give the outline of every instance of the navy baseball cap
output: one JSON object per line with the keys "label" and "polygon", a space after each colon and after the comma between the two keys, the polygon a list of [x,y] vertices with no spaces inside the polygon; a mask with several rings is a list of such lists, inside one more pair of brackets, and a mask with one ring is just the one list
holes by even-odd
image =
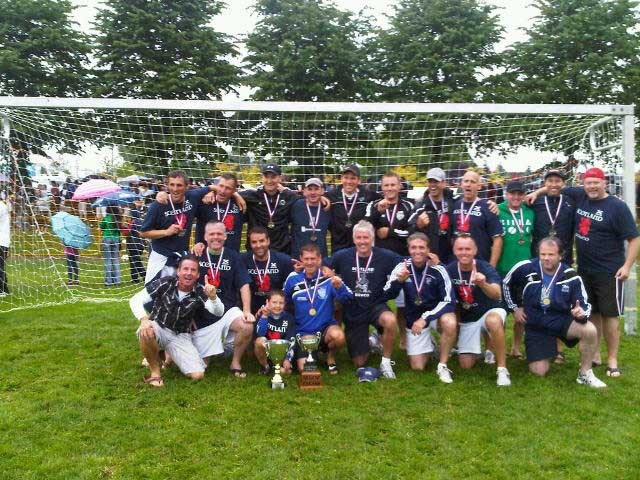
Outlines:
{"label": "navy baseball cap", "polygon": [[506,190],[507,192],[511,192],[518,191],[524,193],[527,191],[523,182],[516,180],[514,180],[512,181],[507,182],[506,186]]}
{"label": "navy baseball cap", "polygon": [[281,175],[281,167],[276,164],[272,163],[268,163],[262,167],[262,172],[263,174],[268,173],[272,173],[276,175]]}
{"label": "navy baseball cap", "polygon": [[346,166],[342,169],[342,174],[349,172],[357,176],[358,177],[360,177],[360,168],[355,164],[351,164]]}
{"label": "navy baseball cap", "polygon": [[356,370],[358,377],[359,382],[376,382],[380,375],[380,371],[373,367],[361,367]]}

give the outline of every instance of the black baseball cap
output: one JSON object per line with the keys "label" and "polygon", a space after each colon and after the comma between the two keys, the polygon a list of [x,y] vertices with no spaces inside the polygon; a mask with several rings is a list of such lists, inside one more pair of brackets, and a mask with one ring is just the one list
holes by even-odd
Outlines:
{"label": "black baseball cap", "polygon": [[544,175],[543,179],[545,180],[549,177],[552,176],[556,176],[562,179],[563,181],[566,180],[565,176],[560,170],[556,169],[552,169],[552,170],[547,171]]}
{"label": "black baseball cap", "polygon": [[358,177],[360,177],[360,168],[355,164],[351,164],[349,165],[348,165],[343,168],[341,173],[343,174],[348,172],[352,173]]}
{"label": "black baseball cap", "polygon": [[508,193],[518,191],[525,193],[526,189],[523,182],[516,180],[511,181],[507,182],[506,186],[506,190]]}
{"label": "black baseball cap", "polygon": [[268,163],[262,167],[262,173],[264,174],[268,173],[272,173],[276,175],[281,175],[281,167],[276,164],[272,163]]}

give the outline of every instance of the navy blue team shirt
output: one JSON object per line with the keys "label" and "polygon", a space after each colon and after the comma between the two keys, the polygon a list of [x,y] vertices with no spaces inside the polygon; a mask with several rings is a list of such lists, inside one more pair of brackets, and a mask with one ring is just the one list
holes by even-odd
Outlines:
{"label": "navy blue team shirt", "polygon": [[[265,304],[267,294],[270,290],[277,289],[283,289],[285,280],[293,270],[293,263],[291,257],[283,253],[274,250],[270,250],[270,254],[269,265],[266,265],[266,261],[253,261],[253,252],[249,251],[241,254],[240,257],[244,270],[248,273],[250,289],[252,294],[252,312],[255,312]],[[263,283],[261,284],[258,276],[258,272],[263,279]]]}
{"label": "navy blue team shirt", "polygon": [[[227,204],[220,204],[216,201],[211,204],[207,204],[201,203],[196,210],[197,221],[196,226],[195,243],[201,242],[206,244],[204,237],[205,226],[210,221],[214,220],[222,222],[225,226],[227,233],[227,238],[225,242],[225,247],[228,247],[238,252],[240,251],[242,230],[246,220],[245,216],[235,201],[231,198]],[[228,204],[230,210],[224,216]]]}
{"label": "navy blue team shirt", "polygon": [[[314,243],[320,248],[322,257],[327,256],[327,248],[326,237],[331,217],[330,212],[324,211],[321,204],[315,207],[309,206],[314,221],[319,209],[320,212],[315,230],[311,227],[308,211],[306,207],[306,200],[302,197],[294,203],[291,210],[292,257],[297,258],[299,257],[301,247],[308,243]],[[311,237],[314,233],[318,239],[312,241]]]}
{"label": "navy blue team shirt", "polygon": [[[475,285],[471,288],[470,297],[465,295],[466,289],[460,288],[469,286],[469,281],[472,271],[466,272],[460,271],[462,278],[460,278],[458,271],[458,261],[456,260],[447,265],[446,269],[450,277],[455,290],[458,303],[461,323],[467,323],[476,321],[480,318],[488,311],[494,308],[503,308],[501,300],[494,300],[490,298],[483,292],[481,288]],[[488,283],[502,286],[502,281],[496,269],[484,260],[476,259],[476,268],[477,272],[484,274]],[[461,305],[465,302],[470,304],[470,308],[466,309]]]}
{"label": "navy blue team shirt", "polygon": [[461,224],[461,210],[464,208],[463,215],[466,216],[473,202],[464,202],[463,199],[458,199],[455,203],[452,218],[452,224],[454,232],[454,239],[462,233],[468,233],[474,239],[478,249],[477,258],[489,261],[491,256],[492,238],[496,236],[502,236],[504,232],[498,217],[489,210],[486,199],[478,199],[478,200],[469,216],[470,219],[468,229],[464,229]]}

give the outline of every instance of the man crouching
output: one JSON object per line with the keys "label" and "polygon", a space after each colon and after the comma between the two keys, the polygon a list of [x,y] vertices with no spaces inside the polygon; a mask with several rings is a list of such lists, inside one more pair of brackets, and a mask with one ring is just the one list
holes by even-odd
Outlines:
{"label": "man crouching", "polygon": [[[203,378],[206,365],[193,342],[191,330],[196,318],[204,313],[205,309],[213,315],[222,316],[225,307],[217,295],[216,287],[207,282],[204,286],[197,283],[199,276],[198,260],[195,256],[189,255],[180,259],[177,268],[177,276],[164,277],[153,281],[130,299],[130,306],[133,314],[141,321],[137,333],[142,352],[148,363],[151,375],[144,377],[145,382],[154,387],[160,387],[164,385],[161,375],[161,363],[159,355],[160,349],[165,350],[183,374],[196,381]],[[153,301],[151,313],[147,314],[144,305]]]}

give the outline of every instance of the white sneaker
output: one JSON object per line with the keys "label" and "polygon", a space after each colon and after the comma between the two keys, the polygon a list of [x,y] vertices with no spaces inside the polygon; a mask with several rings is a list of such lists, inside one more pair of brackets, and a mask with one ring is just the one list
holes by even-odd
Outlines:
{"label": "white sneaker", "polygon": [[500,386],[511,386],[510,374],[509,373],[508,369],[505,367],[498,367],[497,370],[497,385]]}
{"label": "white sneaker", "polygon": [[576,378],[577,383],[581,384],[586,385],[593,388],[603,388],[607,386],[606,384],[595,376],[592,369],[590,369],[585,373],[579,372],[577,379]]}
{"label": "white sneaker", "polygon": [[487,349],[486,351],[485,349],[484,362],[486,364],[495,364],[496,362],[496,358],[493,352]]}
{"label": "white sneaker", "polygon": [[451,373],[453,373],[448,368],[446,364],[440,363],[439,363],[437,367],[437,374],[441,382],[449,384],[453,382],[453,381]]}
{"label": "white sneaker", "polygon": [[393,370],[392,366],[396,363],[392,361],[388,361],[386,362],[381,362],[379,369],[383,378],[392,379],[396,379],[396,376]]}
{"label": "white sneaker", "polygon": [[378,333],[374,331],[369,336],[369,343],[370,353],[377,354],[382,354],[383,352],[382,346],[380,340]]}
{"label": "white sneaker", "polygon": [[0,292],[0,297],[4,297],[8,296],[8,293],[6,292]]}

